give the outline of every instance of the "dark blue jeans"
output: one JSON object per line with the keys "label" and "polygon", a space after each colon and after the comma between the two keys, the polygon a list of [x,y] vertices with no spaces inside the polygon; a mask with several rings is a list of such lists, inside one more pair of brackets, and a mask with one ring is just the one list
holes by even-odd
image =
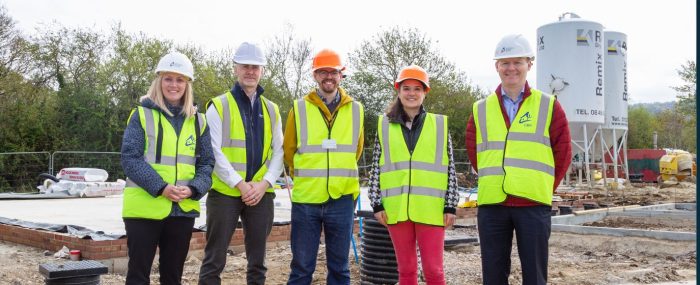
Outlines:
{"label": "dark blue jeans", "polygon": [[546,284],[547,280],[548,252],[548,242],[551,231],[551,206],[514,207],[496,206],[482,206],[478,208],[477,218],[481,252],[483,283],[487,285],[495,285],[508,284],[508,279],[511,269],[511,255],[513,231],[515,231],[517,246],[523,274],[522,279],[524,285]]}
{"label": "dark blue jeans", "polygon": [[350,274],[348,261],[353,223],[354,202],[352,195],[345,195],[336,200],[331,199],[323,205],[292,203],[291,246],[292,254],[291,271],[287,285],[305,284],[311,284],[313,273],[315,269],[321,233],[322,229],[325,237],[327,266],[328,270],[326,283],[333,285],[337,284],[350,285]]}

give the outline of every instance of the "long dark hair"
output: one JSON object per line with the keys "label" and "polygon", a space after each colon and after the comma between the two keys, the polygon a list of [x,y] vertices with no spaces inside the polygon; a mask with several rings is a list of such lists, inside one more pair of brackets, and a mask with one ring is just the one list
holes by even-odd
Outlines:
{"label": "long dark hair", "polygon": [[390,120],[391,121],[397,121],[402,120],[400,121],[406,122],[410,119],[404,110],[401,101],[397,95],[391,103],[390,103],[385,111],[386,115]]}

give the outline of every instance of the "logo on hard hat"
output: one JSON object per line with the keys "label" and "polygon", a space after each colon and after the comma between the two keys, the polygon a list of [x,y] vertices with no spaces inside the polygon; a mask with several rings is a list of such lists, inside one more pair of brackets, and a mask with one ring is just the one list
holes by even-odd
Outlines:
{"label": "logo on hard hat", "polygon": [[182,66],[182,65],[174,61],[172,61],[169,65],[169,67],[178,67]]}
{"label": "logo on hard hat", "polygon": [[501,52],[500,50],[501,55],[503,53],[509,52],[514,49],[512,48],[514,47],[502,47]]}

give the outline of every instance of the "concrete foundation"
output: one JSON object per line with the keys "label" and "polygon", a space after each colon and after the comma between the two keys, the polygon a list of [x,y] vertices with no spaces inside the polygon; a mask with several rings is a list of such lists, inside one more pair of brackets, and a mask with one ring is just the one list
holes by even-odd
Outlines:
{"label": "concrete foundation", "polygon": [[687,203],[669,204],[665,204],[646,206],[637,206],[639,205],[590,210],[584,211],[575,211],[572,215],[552,216],[552,231],[566,232],[580,234],[588,234],[618,236],[630,236],[651,238],[665,240],[690,241],[696,240],[696,232],[686,232],[634,229],[603,227],[581,226],[584,224],[602,220],[609,216],[614,217],[651,218],[667,220],[670,224],[679,219],[696,221],[696,204]]}

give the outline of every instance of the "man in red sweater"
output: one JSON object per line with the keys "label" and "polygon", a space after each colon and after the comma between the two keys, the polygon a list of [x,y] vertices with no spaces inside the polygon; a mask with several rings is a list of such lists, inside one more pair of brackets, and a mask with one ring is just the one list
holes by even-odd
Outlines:
{"label": "man in red sweater", "polygon": [[526,77],[534,61],[534,54],[527,40],[521,35],[507,35],[499,43],[495,51],[496,69],[501,79],[501,83],[492,94],[474,104],[472,115],[467,123],[466,140],[468,155],[474,169],[479,174],[478,187],[478,225],[481,251],[483,284],[508,284],[513,233],[515,232],[523,276],[523,284],[547,284],[548,242],[551,231],[551,206],[553,193],[563,178],[571,162],[571,139],[565,112],[555,98],[529,86]]}

